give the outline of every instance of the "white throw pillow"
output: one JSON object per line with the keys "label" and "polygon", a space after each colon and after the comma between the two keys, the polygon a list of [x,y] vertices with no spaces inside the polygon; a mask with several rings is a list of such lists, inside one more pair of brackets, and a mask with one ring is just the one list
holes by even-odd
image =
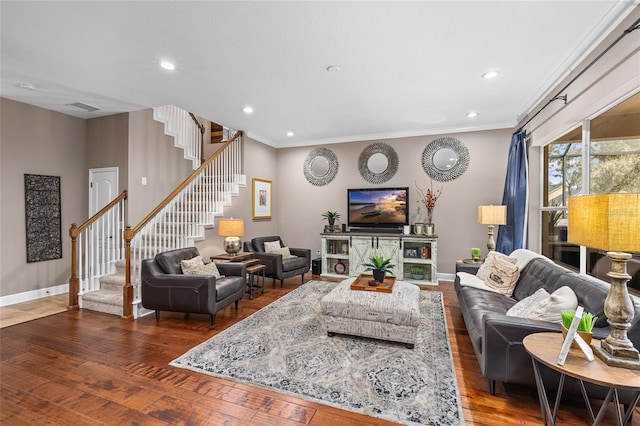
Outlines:
{"label": "white throw pillow", "polygon": [[562,286],[546,298],[532,305],[529,312],[526,316],[526,318],[546,321],[557,323],[561,323],[561,316],[560,312],[564,310],[575,310],[578,305],[578,300],[573,290],[567,286]]}
{"label": "white throw pillow", "polygon": [[221,274],[220,274],[215,262],[209,262],[211,263],[201,265],[194,268],[188,270],[188,272],[184,272],[185,275],[202,275],[213,276],[217,279],[221,278]]}
{"label": "white throw pillow", "polygon": [[181,267],[183,274],[187,274],[192,270],[196,268],[204,265],[204,263],[201,256],[197,256],[191,259],[181,261]]}
{"label": "white throw pillow", "polygon": [[530,313],[531,307],[537,304],[541,301],[547,299],[550,295],[544,288],[540,288],[533,294],[521,300],[511,307],[506,313],[507,316],[521,317],[526,318]]}
{"label": "white throw pillow", "polygon": [[287,247],[281,247],[283,248],[273,249],[268,252],[270,253],[277,254],[281,254],[283,259],[284,260],[296,257],[296,256],[291,254],[290,251],[291,250]]}
{"label": "white throw pillow", "polygon": [[265,252],[269,253],[270,252],[273,250],[279,249],[281,248],[280,241],[278,240],[270,242],[264,242],[264,244]]}
{"label": "white throw pillow", "polygon": [[493,264],[487,277],[485,280],[485,284],[507,297],[511,297],[512,295],[518,280],[520,272],[517,266],[506,259],[499,257],[495,257]]}
{"label": "white throw pillow", "polygon": [[486,259],[480,266],[477,272],[476,271],[476,276],[482,280],[485,281],[491,269],[496,258],[502,258],[512,263],[516,263],[516,259],[511,258],[502,253],[494,251],[490,251],[487,255]]}

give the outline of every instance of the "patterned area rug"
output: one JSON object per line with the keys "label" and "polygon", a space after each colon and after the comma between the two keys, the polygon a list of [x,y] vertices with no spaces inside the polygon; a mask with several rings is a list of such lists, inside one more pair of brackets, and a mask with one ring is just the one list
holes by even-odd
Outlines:
{"label": "patterned area rug", "polygon": [[171,365],[210,375],[261,387],[339,408],[405,424],[460,425],[464,423],[444,312],[442,293],[433,291],[422,291],[420,300],[421,320],[415,349],[407,349],[404,344],[340,335],[331,338],[327,336],[321,315],[320,301],[337,283],[310,281],[247,318],[192,349],[171,363]]}

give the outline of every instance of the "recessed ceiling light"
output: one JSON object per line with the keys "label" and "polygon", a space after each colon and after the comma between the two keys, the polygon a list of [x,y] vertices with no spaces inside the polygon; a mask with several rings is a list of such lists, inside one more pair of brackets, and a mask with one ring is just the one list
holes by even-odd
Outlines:
{"label": "recessed ceiling light", "polygon": [[482,73],[482,78],[486,79],[490,79],[494,78],[498,76],[498,72],[496,71],[490,71],[483,74]]}
{"label": "recessed ceiling light", "polygon": [[472,112],[474,111],[467,113],[467,117],[469,118],[473,118],[478,116],[479,114],[476,112]]}
{"label": "recessed ceiling light", "polygon": [[285,134],[289,137],[293,137],[295,135],[294,132],[290,131],[289,131]]}
{"label": "recessed ceiling light", "polygon": [[253,108],[249,106],[245,106],[242,110],[245,114],[252,114],[253,112]]}
{"label": "recessed ceiling light", "polygon": [[170,70],[175,70],[175,64],[171,63],[173,62],[165,61],[161,61],[160,65],[163,69]]}
{"label": "recessed ceiling light", "polygon": [[329,72],[337,72],[341,71],[341,68],[339,66],[335,65],[330,65],[332,66],[329,66],[325,69]]}

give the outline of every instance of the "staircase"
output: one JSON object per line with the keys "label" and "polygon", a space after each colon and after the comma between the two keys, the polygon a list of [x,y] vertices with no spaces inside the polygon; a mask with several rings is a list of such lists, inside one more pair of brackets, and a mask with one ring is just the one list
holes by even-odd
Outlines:
{"label": "staircase", "polygon": [[[246,185],[246,176],[242,173],[243,133],[238,131],[220,150],[202,164],[137,226],[124,229],[120,226],[108,233],[119,249],[106,251],[117,253],[106,259],[91,251],[101,250],[95,242],[104,239],[104,235],[89,237],[82,232],[95,233],[100,220],[94,217],[78,228],[72,225],[72,276],[70,280],[70,307],[84,308],[116,315],[136,318],[147,313],[141,305],[139,285],[140,260],[154,257],[158,252],[191,246],[205,239],[205,231],[214,227],[216,217],[223,216],[224,208],[231,205],[232,197],[239,195],[239,188]],[[185,150],[185,157],[195,162],[192,156],[196,149],[183,146],[185,140],[190,138],[192,144],[200,144],[200,138],[181,135],[178,129],[187,129],[191,123],[174,123],[175,120],[191,121],[189,114],[182,113],[175,107],[163,107],[161,115],[167,133],[176,134],[176,139],[182,139],[176,145]],[[96,215],[108,215],[112,208],[118,211],[123,208],[120,204],[106,207]],[[76,256],[80,265],[80,277],[76,276],[73,263]],[[76,239],[80,240],[80,256],[74,254]],[[129,255],[130,281],[127,285],[127,255]],[[108,266],[100,268],[96,267],[97,263]],[[77,291],[74,297],[74,285]]]}

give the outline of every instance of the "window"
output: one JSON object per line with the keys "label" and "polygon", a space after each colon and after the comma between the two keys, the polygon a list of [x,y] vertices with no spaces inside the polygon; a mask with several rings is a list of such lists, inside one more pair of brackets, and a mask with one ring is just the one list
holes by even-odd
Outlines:
{"label": "window", "polygon": [[[562,265],[578,271],[580,267],[580,251],[578,246],[567,242],[567,222],[566,214],[567,200],[571,196],[589,193],[628,192],[640,192],[640,92],[590,121],[584,122],[585,133],[582,126],[577,128],[544,148],[544,184],[545,197],[541,211],[542,250],[543,254]],[[605,254],[587,247],[586,268],[587,273],[608,281],[606,274],[610,269]],[[640,254],[636,254],[628,266],[628,272],[633,278],[629,284],[630,289],[636,286],[640,290]],[[588,191],[582,187],[588,183]]]}

